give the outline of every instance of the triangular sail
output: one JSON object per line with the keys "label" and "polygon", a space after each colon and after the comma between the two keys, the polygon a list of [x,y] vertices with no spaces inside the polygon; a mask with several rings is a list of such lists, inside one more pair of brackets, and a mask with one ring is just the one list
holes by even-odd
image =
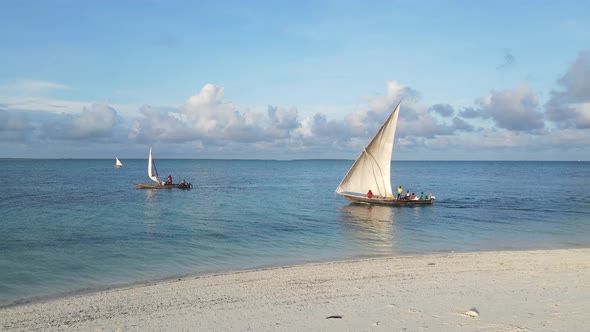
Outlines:
{"label": "triangular sail", "polygon": [[349,193],[360,194],[364,195],[370,190],[376,195],[383,197],[393,197],[390,175],[391,159],[400,105],[400,101],[383,125],[371,141],[365,148],[345,176],[335,191],[340,194]]}
{"label": "triangular sail", "polygon": [[148,176],[155,182],[159,184],[161,182],[158,176],[157,171],[155,168],[155,165],[152,158],[152,148],[150,147],[148,162]]}
{"label": "triangular sail", "polygon": [[116,159],[115,166],[119,167],[123,166],[123,165],[119,159],[117,157]]}

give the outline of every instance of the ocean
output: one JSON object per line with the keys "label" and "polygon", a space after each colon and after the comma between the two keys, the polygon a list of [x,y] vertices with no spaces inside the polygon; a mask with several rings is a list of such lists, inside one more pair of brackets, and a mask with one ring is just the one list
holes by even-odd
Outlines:
{"label": "ocean", "polygon": [[84,291],[168,278],[277,266],[379,256],[495,250],[517,250],[590,247],[590,162],[433,161],[392,161],[392,186],[415,192],[431,192],[438,198],[433,206],[399,207],[353,205],[334,192],[353,160],[310,160],[288,161],[254,160],[156,160],[161,178],[172,175],[175,181],[185,179],[193,184],[193,190],[141,190],[134,187],[133,182],[149,183],[146,160],[122,160],[123,168],[114,168],[114,160],[34,160],[7,159],[0,162],[0,306]]}

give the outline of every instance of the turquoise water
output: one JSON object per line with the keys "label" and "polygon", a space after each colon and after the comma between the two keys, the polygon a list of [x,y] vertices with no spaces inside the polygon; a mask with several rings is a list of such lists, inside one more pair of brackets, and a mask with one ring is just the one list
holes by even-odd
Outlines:
{"label": "turquoise water", "polygon": [[171,174],[175,180],[184,178],[193,183],[194,190],[138,190],[132,182],[148,182],[146,160],[123,160],[123,168],[113,168],[114,160],[0,160],[0,284],[0,305],[86,289],[102,288],[120,284],[185,275],[381,255],[461,251],[590,247],[590,199],[588,195],[590,162],[392,162],[392,180],[395,187],[399,185],[416,192],[433,192],[438,199],[433,206],[395,207],[352,205],[333,192],[353,161],[341,160],[273,161],[215,160],[157,160],[161,176]]}

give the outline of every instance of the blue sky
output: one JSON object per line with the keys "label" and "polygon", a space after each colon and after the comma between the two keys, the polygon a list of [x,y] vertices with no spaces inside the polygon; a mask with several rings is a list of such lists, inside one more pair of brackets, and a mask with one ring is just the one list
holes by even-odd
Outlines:
{"label": "blue sky", "polygon": [[149,144],[159,158],[245,158],[249,159],[356,158],[399,99],[404,98],[393,159],[440,160],[589,160],[590,153],[590,3],[586,1],[296,1],[231,1],[220,3],[189,1],[0,1],[0,157],[69,158],[145,158]]}

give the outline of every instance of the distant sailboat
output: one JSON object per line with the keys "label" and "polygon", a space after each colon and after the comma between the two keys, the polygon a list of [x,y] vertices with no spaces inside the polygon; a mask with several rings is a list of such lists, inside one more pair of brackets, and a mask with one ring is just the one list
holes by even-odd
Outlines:
{"label": "distant sailboat", "polygon": [[165,182],[160,180],[154,161],[152,157],[152,148],[150,147],[148,159],[148,177],[155,183],[151,184],[134,183],[135,186],[140,189],[168,189],[172,188],[189,189],[193,186],[190,183],[183,180],[181,183],[175,183],[177,184]]}
{"label": "distant sailboat", "polygon": [[[373,204],[392,205],[403,205],[430,204],[434,201],[434,197],[430,195],[425,199],[418,199],[414,200],[404,199],[398,199],[394,197],[391,185],[391,159],[400,106],[401,102],[398,104],[369,144],[365,147],[345,176],[335,191],[339,194],[352,202]],[[370,199],[367,195],[368,190],[372,191],[373,196]]]}
{"label": "distant sailboat", "polygon": [[114,158],[116,159],[115,166],[116,167],[122,167],[123,165],[119,159],[118,158]]}

